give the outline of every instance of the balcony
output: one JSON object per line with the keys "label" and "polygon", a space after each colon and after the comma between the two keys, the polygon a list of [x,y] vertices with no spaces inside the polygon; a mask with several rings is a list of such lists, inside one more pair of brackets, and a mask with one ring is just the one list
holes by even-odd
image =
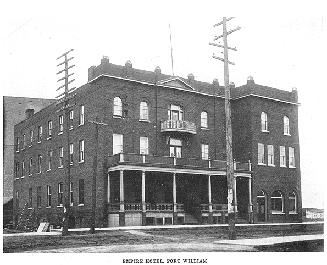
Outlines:
{"label": "balcony", "polygon": [[176,132],[185,133],[196,134],[196,127],[194,123],[188,121],[178,120],[166,120],[161,123],[161,132]]}

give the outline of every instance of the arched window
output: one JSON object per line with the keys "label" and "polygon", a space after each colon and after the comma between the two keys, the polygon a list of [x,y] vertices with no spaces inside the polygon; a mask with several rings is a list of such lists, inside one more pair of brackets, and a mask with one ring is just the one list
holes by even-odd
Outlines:
{"label": "arched window", "polygon": [[271,196],[271,207],[272,213],[283,213],[284,211],[284,199],[283,194],[279,191],[274,191]]}
{"label": "arched window", "polygon": [[263,112],[261,114],[261,131],[263,131],[267,132],[268,130],[268,122],[267,113]]}
{"label": "arched window", "polygon": [[289,196],[289,212],[292,213],[297,213],[297,197],[295,192],[294,191],[290,193]]}
{"label": "arched window", "polygon": [[114,104],[113,115],[116,116],[120,116],[121,118],[122,114],[122,102],[120,98],[119,97],[115,97],[114,100]]}
{"label": "arched window", "polygon": [[201,128],[208,128],[208,116],[207,112],[203,111],[202,113],[201,111]]}
{"label": "arched window", "polygon": [[147,102],[144,102],[144,101],[140,103],[140,120],[147,120],[149,119],[148,106]]}
{"label": "arched window", "polygon": [[284,123],[284,135],[290,135],[290,131],[289,120],[290,119],[286,116],[285,115],[283,119]]}

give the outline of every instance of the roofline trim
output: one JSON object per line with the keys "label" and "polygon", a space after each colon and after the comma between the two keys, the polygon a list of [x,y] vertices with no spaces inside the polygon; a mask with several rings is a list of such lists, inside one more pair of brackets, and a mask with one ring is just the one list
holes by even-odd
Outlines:
{"label": "roofline trim", "polygon": [[284,103],[300,106],[302,104],[288,101],[285,101],[269,97],[267,97],[250,93],[250,94],[234,98],[231,98],[231,100],[235,100],[240,99],[251,96],[261,98],[267,99],[279,102]]}

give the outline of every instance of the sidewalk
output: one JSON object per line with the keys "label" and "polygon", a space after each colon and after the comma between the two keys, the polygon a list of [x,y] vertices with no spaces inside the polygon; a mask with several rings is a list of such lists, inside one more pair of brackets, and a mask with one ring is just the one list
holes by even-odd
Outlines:
{"label": "sidewalk", "polygon": [[213,243],[218,244],[236,245],[249,246],[265,246],[286,243],[305,241],[320,240],[324,240],[324,236],[323,234],[320,234],[316,235],[308,235],[286,236],[273,237],[263,238],[244,239],[228,240],[222,240],[216,241]]}

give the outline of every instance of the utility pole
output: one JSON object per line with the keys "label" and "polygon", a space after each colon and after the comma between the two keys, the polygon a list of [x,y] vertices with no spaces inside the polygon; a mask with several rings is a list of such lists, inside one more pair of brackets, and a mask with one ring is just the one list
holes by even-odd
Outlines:
{"label": "utility pole", "polygon": [[98,152],[99,144],[98,137],[99,139],[98,132],[98,126],[101,125],[109,125],[98,121],[98,117],[97,116],[95,121],[89,121],[90,123],[95,124],[95,136],[96,148],[94,157],[93,162],[93,170],[92,189],[92,213],[90,229],[90,233],[94,234],[95,233],[95,229],[96,203],[96,184],[97,174],[98,168],[97,170],[98,160]]}
{"label": "utility pole", "polygon": [[228,60],[228,49],[236,51],[236,48],[228,47],[227,38],[228,35],[240,29],[240,26],[232,30],[228,31],[227,30],[226,22],[234,18],[232,17],[228,18],[224,17],[222,21],[214,25],[214,27],[222,25],[223,27],[223,34],[214,38],[214,42],[215,41],[223,37],[223,45],[218,44],[214,43],[209,43],[209,45],[219,47],[224,49],[224,58],[216,57],[218,56],[213,55],[213,58],[224,62],[224,75],[225,97],[225,107],[226,129],[226,143],[227,165],[226,170],[228,193],[228,211],[229,233],[229,239],[236,239],[235,222],[236,217],[235,196],[236,190],[234,189],[235,185],[234,184],[236,180],[234,176],[234,166],[232,150],[232,134],[231,115],[230,96],[229,73],[229,68],[228,64],[234,65],[234,63]]}
{"label": "utility pole", "polygon": [[64,61],[58,64],[57,67],[64,65],[64,69],[60,70],[57,75],[64,73],[64,76],[56,82],[64,81],[64,84],[57,88],[57,91],[64,88],[64,92],[56,97],[58,101],[56,105],[64,103],[62,107],[58,109],[58,112],[64,110],[66,123],[66,136],[67,146],[66,150],[67,154],[64,164],[65,171],[64,188],[64,199],[63,203],[64,207],[63,209],[64,213],[63,218],[63,224],[62,235],[64,236],[68,235],[68,221],[70,214],[70,185],[71,181],[70,170],[70,151],[69,149],[70,145],[69,130],[70,126],[69,122],[70,118],[70,108],[73,106],[69,104],[70,100],[75,96],[74,90],[75,92],[76,87],[69,89],[69,84],[73,82],[76,79],[69,80],[69,77],[73,75],[74,73],[69,74],[69,69],[73,68],[75,65],[69,65],[69,61],[75,57],[68,58],[68,54],[74,50],[72,49],[63,54],[56,59],[64,58]]}

